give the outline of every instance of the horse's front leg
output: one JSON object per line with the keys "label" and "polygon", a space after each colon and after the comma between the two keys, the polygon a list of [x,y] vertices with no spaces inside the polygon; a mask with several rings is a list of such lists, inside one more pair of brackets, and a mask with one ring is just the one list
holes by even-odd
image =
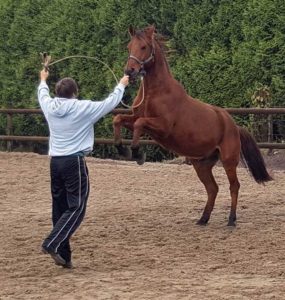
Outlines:
{"label": "horse's front leg", "polygon": [[126,159],[131,159],[131,152],[129,147],[123,146],[122,142],[121,131],[122,126],[125,127],[130,130],[133,130],[133,125],[135,121],[138,118],[133,115],[125,115],[119,114],[115,116],[113,120],[114,136],[115,147],[116,147],[118,152],[120,156]]}
{"label": "horse's front leg", "polygon": [[139,144],[139,140],[141,136],[144,132],[150,132],[154,134],[152,135],[158,136],[161,138],[165,138],[169,135],[171,126],[170,125],[166,120],[156,117],[158,118],[138,118],[133,125],[133,139],[131,144],[132,154],[132,158],[137,161],[138,164],[143,164],[145,161],[146,156],[144,152],[140,151]]}

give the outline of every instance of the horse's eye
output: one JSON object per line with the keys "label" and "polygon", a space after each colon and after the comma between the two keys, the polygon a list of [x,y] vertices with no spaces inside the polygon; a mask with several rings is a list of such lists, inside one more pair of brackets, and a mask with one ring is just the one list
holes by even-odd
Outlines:
{"label": "horse's eye", "polygon": [[141,50],[145,50],[146,48],[146,46],[142,46],[141,49]]}

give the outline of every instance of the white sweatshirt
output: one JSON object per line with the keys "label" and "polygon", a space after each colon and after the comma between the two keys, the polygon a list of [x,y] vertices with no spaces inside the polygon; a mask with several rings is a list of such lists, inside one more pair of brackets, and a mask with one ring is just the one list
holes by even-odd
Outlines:
{"label": "white sweatshirt", "polygon": [[123,97],[125,86],[119,83],[114,89],[114,90],[104,101],[96,101],[60,98],[51,98],[49,94],[49,88],[45,81],[41,81],[38,87],[38,100],[42,110],[48,123],[50,133],[49,142],[49,156],[64,156],[73,154],[79,152],[79,151],[88,152],[92,151],[94,140],[94,125],[99,119],[107,114],[117,106]]}

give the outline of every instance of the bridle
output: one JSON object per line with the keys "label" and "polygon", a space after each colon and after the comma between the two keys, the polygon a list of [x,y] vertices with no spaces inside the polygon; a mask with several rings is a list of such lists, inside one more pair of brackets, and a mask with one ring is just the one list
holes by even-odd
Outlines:
{"label": "bridle", "polygon": [[128,60],[131,59],[135,60],[143,69],[143,66],[149,62],[153,59],[154,59],[154,53],[155,55],[154,48],[152,48],[152,51],[150,55],[147,59],[142,61],[140,60],[136,57],[132,55],[129,55]]}
{"label": "bridle", "polygon": [[155,56],[154,57],[155,53],[155,49],[154,44],[152,39],[151,52],[150,56],[147,59],[143,60],[141,60],[135,56],[130,54],[128,58],[128,60],[132,59],[136,61],[140,66],[141,67],[139,73],[140,75],[144,76],[146,73],[144,67],[146,64],[152,60],[154,60]]}
{"label": "bridle", "polygon": [[132,109],[134,109],[138,107],[143,103],[145,98],[144,81],[144,77],[146,74],[146,72],[144,66],[149,62],[152,60],[154,61],[155,55],[154,57],[155,53],[154,41],[152,39],[151,52],[150,56],[146,59],[142,61],[135,56],[130,54],[128,58],[128,62],[131,59],[135,60],[140,66],[140,70],[139,70],[138,74],[141,75],[142,93],[142,97],[141,101],[137,104],[132,106]]}

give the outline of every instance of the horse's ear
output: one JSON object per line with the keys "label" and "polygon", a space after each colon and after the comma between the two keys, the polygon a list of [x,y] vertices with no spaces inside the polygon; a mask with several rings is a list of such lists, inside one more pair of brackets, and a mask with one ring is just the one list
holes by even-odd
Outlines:
{"label": "horse's ear", "polygon": [[144,31],[147,37],[148,36],[151,40],[154,36],[155,32],[155,26],[153,25],[151,25],[149,26],[144,29]]}
{"label": "horse's ear", "polygon": [[135,28],[134,27],[130,25],[128,29],[129,34],[132,38],[135,34]]}

